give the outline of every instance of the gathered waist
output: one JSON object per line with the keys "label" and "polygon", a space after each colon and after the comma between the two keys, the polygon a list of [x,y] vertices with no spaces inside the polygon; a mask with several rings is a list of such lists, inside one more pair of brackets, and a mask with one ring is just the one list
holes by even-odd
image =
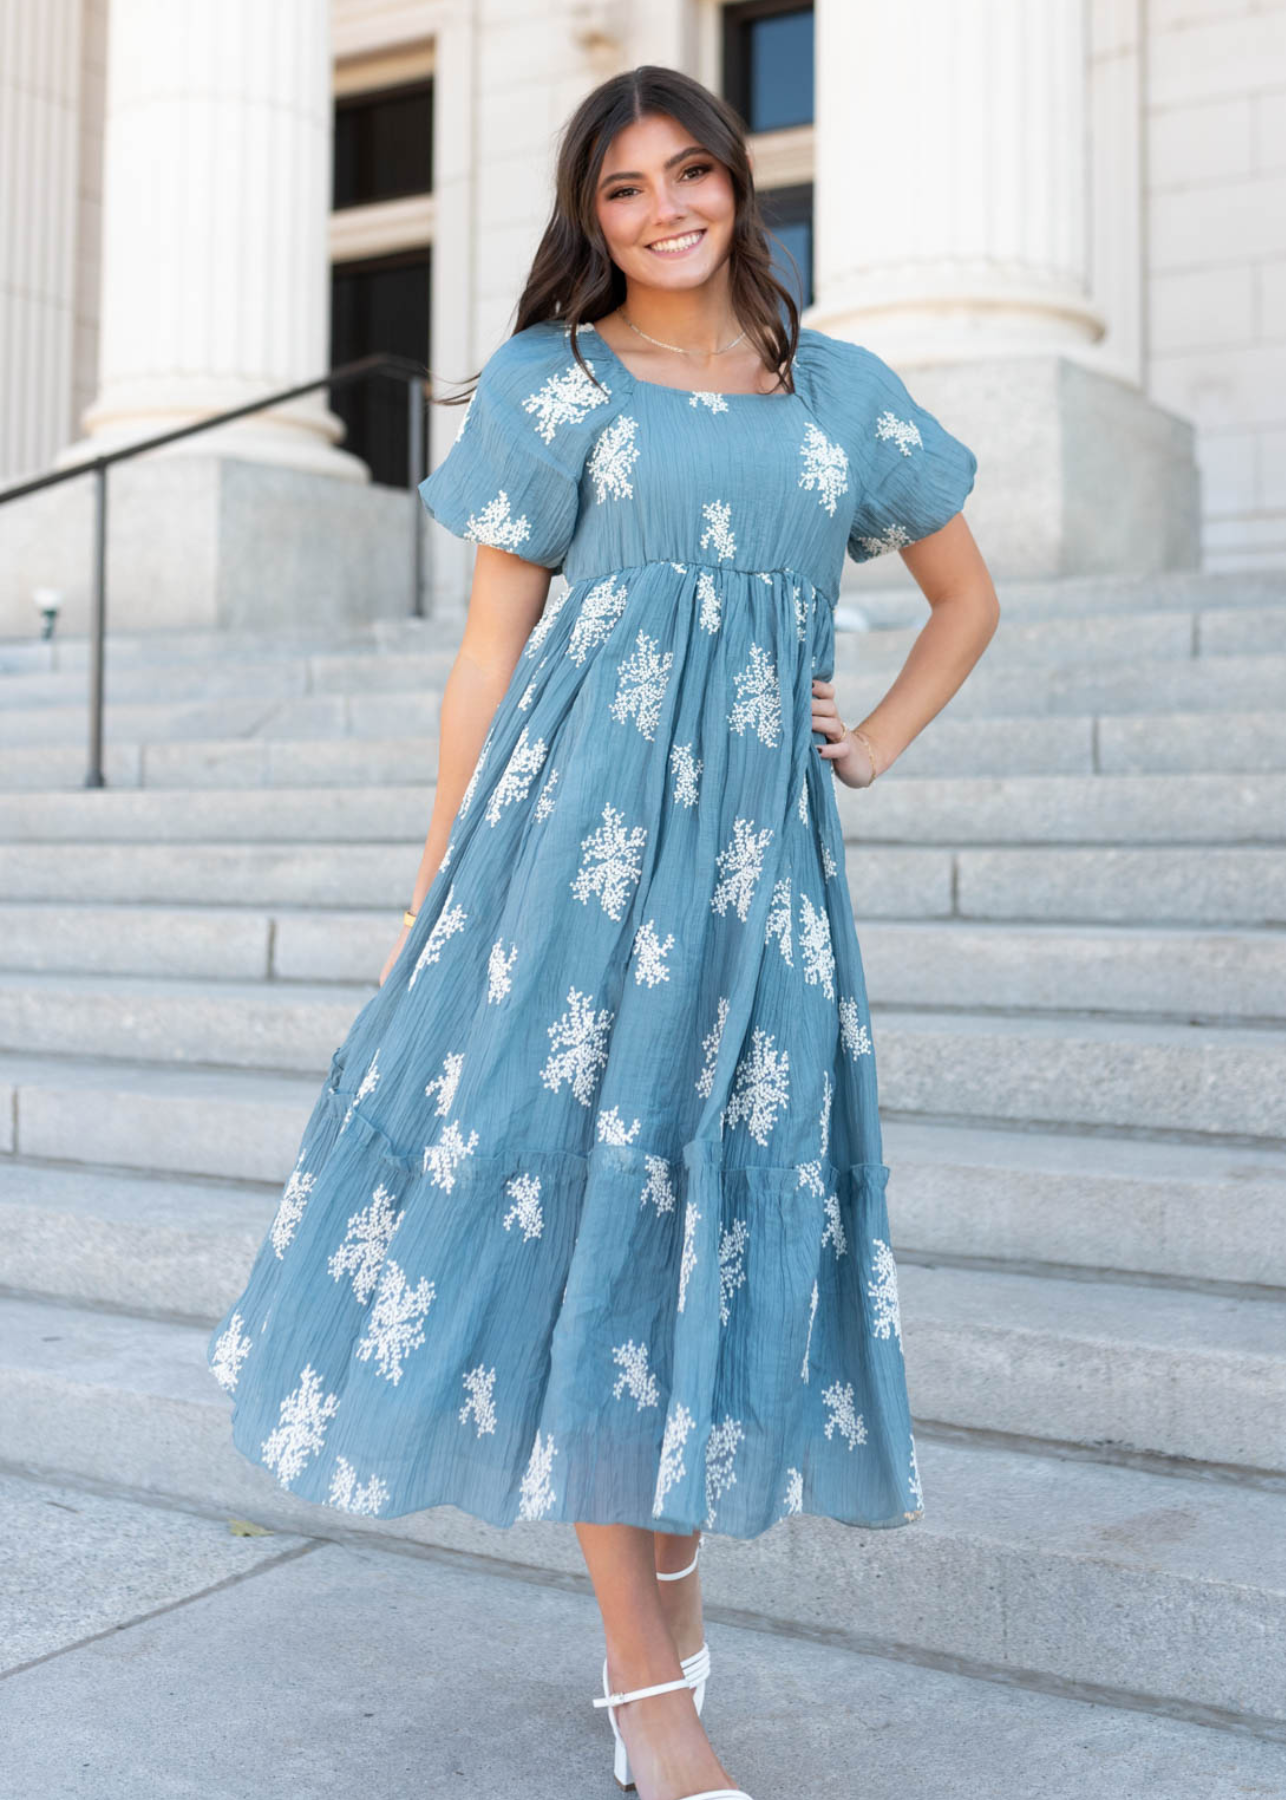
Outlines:
{"label": "gathered waist", "polygon": [[565,565],[562,573],[570,588],[596,584],[609,579],[626,579],[631,575],[657,568],[667,569],[680,574],[707,574],[718,579],[734,575],[772,585],[778,579],[787,584],[804,586],[810,594],[824,599],[831,610],[836,606],[838,596],[829,592],[804,573],[788,565],[782,565],[765,568],[750,568],[727,561],[704,561],[692,558],[676,559],[650,558],[635,564],[573,574]]}

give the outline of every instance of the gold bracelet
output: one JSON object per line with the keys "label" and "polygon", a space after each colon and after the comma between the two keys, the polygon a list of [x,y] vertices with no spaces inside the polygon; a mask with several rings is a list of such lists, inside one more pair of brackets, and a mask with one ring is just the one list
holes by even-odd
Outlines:
{"label": "gold bracelet", "polygon": [[857,727],[850,727],[851,734],[865,747],[872,769],[872,781],[882,772],[876,757],[874,745],[867,735]]}
{"label": "gold bracelet", "polygon": [[403,916],[402,914],[404,927],[410,927],[414,925],[419,913],[412,912],[408,909],[404,909]]}

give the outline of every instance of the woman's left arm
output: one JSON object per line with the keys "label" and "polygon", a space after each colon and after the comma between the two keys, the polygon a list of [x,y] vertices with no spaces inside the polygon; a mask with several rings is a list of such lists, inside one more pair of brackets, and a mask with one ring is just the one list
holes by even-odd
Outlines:
{"label": "woman's left arm", "polygon": [[[887,768],[959,689],[994,635],[999,619],[999,601],[987,567],[963,513],[957,513],[936,531],[899,551],[930,605],[931,614],[914,641],[900,672],[879,702],[856,727],[845,727],[839,717],[833,682],[814,678],[812,723],[828,740],[817,752],[832,762],[837,776],[849,787],[864,787]],[[868,737],[875,752],[874,766],[858,734]]]}

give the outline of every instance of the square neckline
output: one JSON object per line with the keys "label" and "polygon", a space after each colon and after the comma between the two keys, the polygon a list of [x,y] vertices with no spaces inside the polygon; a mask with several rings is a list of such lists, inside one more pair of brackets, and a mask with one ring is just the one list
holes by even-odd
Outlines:
{"label": "square neckline", "polygon": [[689,398],[706,394],[728,400],[762,400],[784,402],[799,398],[798,389],[781,392],[754,392],[731,390],[695,390],[649,380],[638,376],[629,368],[592,321],[584,321],[577,329],[591,331],[614,364],[636,385],[682,395]]}

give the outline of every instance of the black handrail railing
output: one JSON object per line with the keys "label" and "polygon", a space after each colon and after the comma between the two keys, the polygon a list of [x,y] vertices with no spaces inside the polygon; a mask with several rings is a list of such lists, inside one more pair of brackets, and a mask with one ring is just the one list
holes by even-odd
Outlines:
{"label": "black handrail railing", "polygon": [[338,386],[374,375],[404,379],[408,385],[408,437],[414,517],[412,560],[412,615],[422,613],[422,512],[417,491],[424,467],[424,369],[407,359],[390,353],[373,353],[306,383],[287,388],[172,431],[130,443],[76,464],[0,489],[0,505],[90,472],[96,477],[93,542],[94,576],[91,603],[89,693],[89,763],[84,786],[104,788],[103,757],[104,655],[106,620],[106,552],[107,470],[113,464],[322,388]]}

